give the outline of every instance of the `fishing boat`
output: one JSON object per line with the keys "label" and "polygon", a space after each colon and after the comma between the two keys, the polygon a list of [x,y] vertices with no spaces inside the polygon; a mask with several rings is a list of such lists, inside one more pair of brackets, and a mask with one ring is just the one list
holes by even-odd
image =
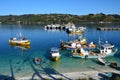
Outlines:
{"label": "fishing boat", "polygon": [[50,49],[50,56],[53,61],[58,61],[59,60],[61,55],[60,54],[59,49],[55,47],[54,47]]}
{"label": "fishing boat", "polygon": [[82,34],[84,32],[82,30],[78,29],[74,29],[70,31],[69,34]]}
{"label": "fishing boat", "polygon": [[[85,47],[90,44],[89,43],[87,44],[87,40],[86,37],[83,36],[79,36],[77,39],[69,41],[68,42],[61,41],[61,44],[60,44],[62,49],[74,49],[74,48],[81,48],[81,47]],[[86,46],[85,46],[86,45]]]}
{"label": "fishing boat", "polygon": [[87,28],[83,27],[79,27],[75,29],[72,29],[70,33],[73,34],[82,34],[85,30]]}
{"label": "fishing boat", "polygon": [[12,45],[17,45],[26,46],[30,45],[30,40],[29,40],[24,37],[20,39],[19,39],[15,37],[14,38],[10,38],[9,40],[9,44]]}
{"label": "fishing boat", "polygon": [[27,46],[31,45],[30,44],[30,40],[29,40],[26,38],[20,33],[19,33],[17,37],[10,38],[9,40],[9,44],[12,45]]}
{"label": "fishing boat", "polygon": [[76,40],[68,42],[65,42],[61,41],[61,45],[60,43],[62,49],[69,49],[67,50],[71,49],[82,48],[87,48],[91,49],[92,48],[96,48],[96,44],[92,42],[88,43],[87,43],[86,39],[81,39],[83,40]]}
{"label": "fishing boat", "polygon": [[[68,49],[80,48],[81,46],[81,44],[77,41],[71,41],[66,43],[65,42],[64,48],[65,47]],[[64,43],[62,43],[60,44],[64,44]]]}
{"label": "fishing boat", "polygon": [[85,30],[87,28],[83,27],[80,27],[76,28],[74,24],[68,25],[71,26],[67,28],[66,31],[67,33],[72,34],[82,34]]}
{"label": "fishing boat", "polygon": [[38,65],[39,64],[41,64],[42,60],[41,58],[37,57],[35,57],[33,61],[34,61],[34,63]]}
{"label": "fishing boat", "polygon": [[85,31],[86,29],[87,28],[82,26],[77,28],[79,29],[77,30],[80,30]]}
{"label": "fishing boat", "polygon": [[77,48],[72,50],[71,53],[72,57],[83,58],[99,58],[99,57],[103,58],[108,56],[112,56],[119,50],[113,46],[115,45],[112,45],[107,42],[104,44],[100,46],[102,47],[99,48],[87,49],[80,47],[82,48]]}
{"label": "fishing boat", "polygon": [[81,45],[86,45],[87,43],[87,38],[84,36],[82,35],[78,37],[78,41],[79,41]]}
{"label": "fishing boat", "polygon": [[67,33],[71,33],[72,31],[76,30],[75,24],[71,23],[69,23],[65,25],[66,27],[66,31]]}

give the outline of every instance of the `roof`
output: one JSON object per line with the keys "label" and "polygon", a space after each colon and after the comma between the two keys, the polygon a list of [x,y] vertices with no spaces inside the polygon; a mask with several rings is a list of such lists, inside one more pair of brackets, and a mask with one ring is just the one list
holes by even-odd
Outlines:
{"label": "roof", "polygon": [[59,52],[59,49],[54,47],[55,48],[51,48],[51,52]]}
{"label": "roof", "polygon": [[115,46],[108,43],[106,44],[104,44],[101,46],[105,48],[106,47],[113,47]]}

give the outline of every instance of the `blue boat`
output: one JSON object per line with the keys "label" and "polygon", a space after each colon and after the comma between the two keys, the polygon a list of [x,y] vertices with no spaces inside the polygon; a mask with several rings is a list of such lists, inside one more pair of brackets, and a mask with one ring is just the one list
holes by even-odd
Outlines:
{"label": "blue boat", "polygon": [[105,75],[106,77],[111,78],[113,75],[113,73],[111,72],[107,72]]}

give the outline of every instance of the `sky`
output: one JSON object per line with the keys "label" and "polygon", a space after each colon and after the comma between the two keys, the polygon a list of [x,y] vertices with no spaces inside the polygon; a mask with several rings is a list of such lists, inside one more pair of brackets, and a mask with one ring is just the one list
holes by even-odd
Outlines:
{"label": "sky", "polygon": [[55,13],[60,14],[58,13],[62,14],[66,14],[81,15],[86,15],[91,13],[94,14],[100,13],[109,14],[119,14],[120,16],[120,0],[0,0],[0,15],[15,15],[32,14],[51,14]]}

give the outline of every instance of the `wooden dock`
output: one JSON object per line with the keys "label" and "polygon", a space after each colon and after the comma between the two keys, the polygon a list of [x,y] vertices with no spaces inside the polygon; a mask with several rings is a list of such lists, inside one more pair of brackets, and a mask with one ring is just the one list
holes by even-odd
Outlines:
{"label": "wooden dock", "polygon": [[98,27],[97,30],[120,30],[120,27]]}

